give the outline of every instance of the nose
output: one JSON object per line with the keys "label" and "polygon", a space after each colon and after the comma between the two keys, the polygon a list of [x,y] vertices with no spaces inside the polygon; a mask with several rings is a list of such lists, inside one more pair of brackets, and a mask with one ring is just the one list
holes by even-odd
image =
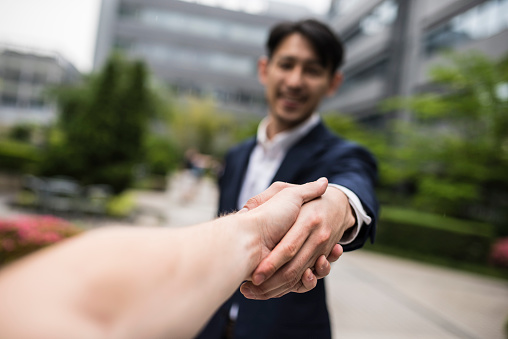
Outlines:
{"label": "nose", "polygon": [[287,86],[293,88],[298,88],[302,86],[303,82],[303,73],[301,68],[300,67],[296,67],[291,70],[287,76],[286,83]]}

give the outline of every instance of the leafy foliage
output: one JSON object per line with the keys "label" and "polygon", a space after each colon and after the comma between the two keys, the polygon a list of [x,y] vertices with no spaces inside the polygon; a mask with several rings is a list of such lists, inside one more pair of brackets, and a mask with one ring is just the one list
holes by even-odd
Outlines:
{"label": "leafy foliage", "polygon": [[198,150],[202,153],[208,154],[218,158],[222,157],[231,146],[247,137],[254,135],[257,122],[245,121],[243,122],[236,118],[226,112],[219,112],[216,107],[215,103],[210,99],[199,99],[190,97],[183,101],[171,120],[170,132],[178,146],[183,151],[193,148]]}
{"label": "leafy foliage", "polygon": [[148,86],[148,74],[142,62],[128,62],[118,56],[113,56],[107,63],[102,72],[86,81],[78,87],[60,89],[55,92],[61,111],[58,129],[53,131],[50,147],[45,159],[42,173],[48,175],[66,175],[77,179],[84,184],[110,184],[117,193],[130,186],[133,180],[133,167],[144,159],[144,142],[150,117],[154,115],[154,98]]}
{"label": "leafy foliage", "polygon": [[23,142],[11,140],[0,140],[0,170],[15,172],[30,172],[35,168],[40,161],[40,157],[39,150],[34,146]]}
{"label": "leafy foliage", "polygon": [[480,54],[473,53],[461,55],[448,54],[449,65],[433,67],[430,76],[437,92],[420,94],[406,99],[397,98],[385,102],[385,109],[405,109],[411,112],[411,120],[404,122],[399,122],[394,128],[398,141],[392,149],[406,170],[399,172],[399,181],[411,184],[414,188],[412,203],[415,207],[439,213],[493,222],[500,226],[500,232],[507,234],[506,222],[508,218],[508,124],[508,97],[501,91],[508,83],[508,55],[499,61],[492,61]]}

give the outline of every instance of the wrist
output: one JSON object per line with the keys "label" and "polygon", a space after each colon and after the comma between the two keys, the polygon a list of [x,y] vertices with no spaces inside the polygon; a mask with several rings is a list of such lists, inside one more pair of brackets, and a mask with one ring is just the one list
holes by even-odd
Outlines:
{"label": "wrist", "polygon": [[356,223],[356,217],[354,212],[349,201],[348,196],[344,192],[337,188],[333,186],[328,186],[323,196],[330,200],[334,206],[340,206],[344,208],[344,220],[342,224],[343,232],[345,232],[349,229],[353,228]]}
{"label": "wrist", "polygon": [[259,225],[257,218],[255,218],[254,213],[242,212],[230,216],[231,218],[232,226],[236,235],[239,253],[242,253],[242,257],[245,261],[242,270],[245,269],[245,280],[250,279],[251,274],[257,266],[261,260],[261,228]]}

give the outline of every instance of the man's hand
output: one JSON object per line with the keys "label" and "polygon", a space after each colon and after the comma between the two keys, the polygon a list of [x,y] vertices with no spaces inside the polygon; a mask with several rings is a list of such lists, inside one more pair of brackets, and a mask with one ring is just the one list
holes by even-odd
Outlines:
{"label": "man's hand", "polygon": [[[241,290],[245,297],[252,299],[258,299],[262,300],[282,296],[290,292],[305,292],[315,287],[318,279],[327,275],[330,271],[330,262],[336,261],[342,253],[342,248],[337,243],[347,229],[354,225],[355,219],[347,198],[343,192],[330,186],[321,198],[315,199],[305,204],[302,208],[294,225],[272,251],[258,266],[252,276],[252,282],[247,282],[242,285]],[[311,268],[315,268],[314,273]]]}
{"label": "man's hand", "polygon": [[243,209],[237,213],[240,214],[249,211],[250,217],[257,221],[256,231],[259,235],[259,255],[252,270],[253,271],[257,266],[276,246],[296,221],[303,205],[308,202],[320,197],[326,191],[328,182],[325,177],[318,180],[302,185],[296,185],[280,182],[275,182],[266,190],[248,201]]}

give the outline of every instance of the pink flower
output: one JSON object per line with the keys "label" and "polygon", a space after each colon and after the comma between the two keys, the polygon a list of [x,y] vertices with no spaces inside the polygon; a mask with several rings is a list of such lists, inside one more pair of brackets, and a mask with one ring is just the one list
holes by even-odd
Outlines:
{"label": "pink flower", "polygon": [[0,219],[0,263],[12,260],[19,256],[57,242],[65,238],[78,234],[80,230],[70,223],[62,219],[52,216],[44,215],[42,216],[19,216],[15,218],[7,219]]}
{"label": "pink flower", "polygon": [[508,238],[501,238],[494,243],[491,250],[490,257],[490,262],[494,265],[499,267],[508,268]]}

